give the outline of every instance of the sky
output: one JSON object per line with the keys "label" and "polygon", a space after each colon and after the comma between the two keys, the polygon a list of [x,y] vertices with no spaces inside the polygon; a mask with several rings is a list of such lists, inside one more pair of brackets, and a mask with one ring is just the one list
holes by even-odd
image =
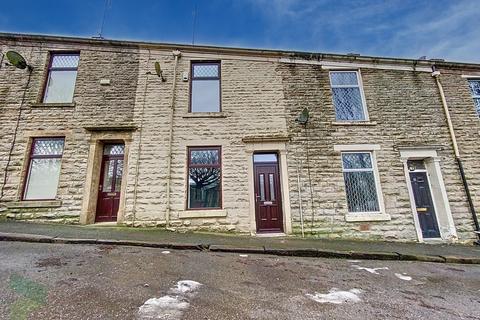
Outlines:
{"label": "sky", "polygon": [[[480,0],[235,0],[108,0],[102,36],[107,39],[116,39],[206,45],[333,53],[357,53],[363,55],[409,58],[439,58],[453,61],[480,62]],[[20,5],[12,6],[10,11],[5,3],[0,8],[0,32],[10,32],[90,37],[99,35],[102,18],[104,14],[105,0],[22,0]]]}

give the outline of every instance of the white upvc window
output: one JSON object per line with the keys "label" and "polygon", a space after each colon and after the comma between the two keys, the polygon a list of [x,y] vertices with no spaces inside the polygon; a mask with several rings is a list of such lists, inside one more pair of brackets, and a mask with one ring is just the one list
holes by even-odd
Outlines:
{"label": "white upvc window", "polygon": [[74,93],[80,56],[78,52],[70,53],[63,53],[55,52],[51,54],[48,70],[47,81],[44,90],[43,103],[69,103],[73,102]]}
{"label": "white upvc window", "polygon": [[475,105],[477,113],[477,114],[480,118],[480,79],[470,79],[468,80],[471,92]]}
{"label": "white upvc window", "polygon": [[338,121],[364,121],[368,120],[368,116],[366,108],[366,104],[359,71],[345,71],[332,71],[329,73],[332,93],[333,104],[335,109],[336,119]]}
{"label": "white upvc window", "polygon": [[64,146],[64,137],[54,137],[52,138],[34,138],[32,143],[24,191],[23,200],[53,200],[56,198]]}
{"label": "white upvc window", "polygon": [[356,152],[342,152],[342,165],[347,201],[349,213],[378,213],[382,212],[379,199],[381,198],[379,182],[373,155],[372,152],[354,151]]}

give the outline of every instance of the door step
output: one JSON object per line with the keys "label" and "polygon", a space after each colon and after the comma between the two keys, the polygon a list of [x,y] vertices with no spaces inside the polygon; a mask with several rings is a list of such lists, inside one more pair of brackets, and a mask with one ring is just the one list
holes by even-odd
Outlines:
{"label": "door step", "polygon": [[111,221],[113,222],[96,222],[93,224],[88,225],[86,226],[101,227],[115,227],[117,226],[117,222],[115,221]]}
{"label": "door step", "polygon": [[284,233],[280,232],[278,233],[256,233],[255,236],[258,237],[284,237],[287,235]]}

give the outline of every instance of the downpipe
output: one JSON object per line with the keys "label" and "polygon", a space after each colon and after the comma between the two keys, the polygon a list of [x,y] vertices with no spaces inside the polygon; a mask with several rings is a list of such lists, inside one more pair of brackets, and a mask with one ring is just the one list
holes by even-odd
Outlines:
{"label": "downpipe", "polygon": [[455,155],[455,159],[457,163],[464,188],[467,198],[467,200],[475,227],[475,233],[478,239],[475,242],[475,244],[480,245],[480,228],[475,208],[470,192],[467,180],[465,174],[462,159],[461,159],[457,142],[446,99],[444,91],[440,79],[441,72],[436,69],[434,64],[432,67],[432,77],[434,77],[440,94],[443,107],[446,118],[449,131],[452,142]]}
{"label": "downpipe", "polygon": [[178,61],[182,53],[178,50],[172,52],[174,57],[173,80],[171,92],[170,114],[169,123],[169,138],[168,143],[167,166],[166,194],[166,209],[165,216],[166,228],[170,227],[170,217],[171,211],[170,196],[171,180],[172,172],[171,174],[172,160],[173,139],[173,135],[174,123],[173,125],[175,106],[175,98],[177,71]]}

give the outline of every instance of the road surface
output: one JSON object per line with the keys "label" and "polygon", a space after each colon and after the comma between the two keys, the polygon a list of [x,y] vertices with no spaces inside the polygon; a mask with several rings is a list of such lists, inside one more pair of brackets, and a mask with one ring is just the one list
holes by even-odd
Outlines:
{"label": "road surface", "polygon": [[480,319],[480,266],[396,261],[358,261],[335,259],[307,258],[167,250],[150,248],[91,245],[72,245],[8,242],[0,242],[0,319],[241,319]]}

